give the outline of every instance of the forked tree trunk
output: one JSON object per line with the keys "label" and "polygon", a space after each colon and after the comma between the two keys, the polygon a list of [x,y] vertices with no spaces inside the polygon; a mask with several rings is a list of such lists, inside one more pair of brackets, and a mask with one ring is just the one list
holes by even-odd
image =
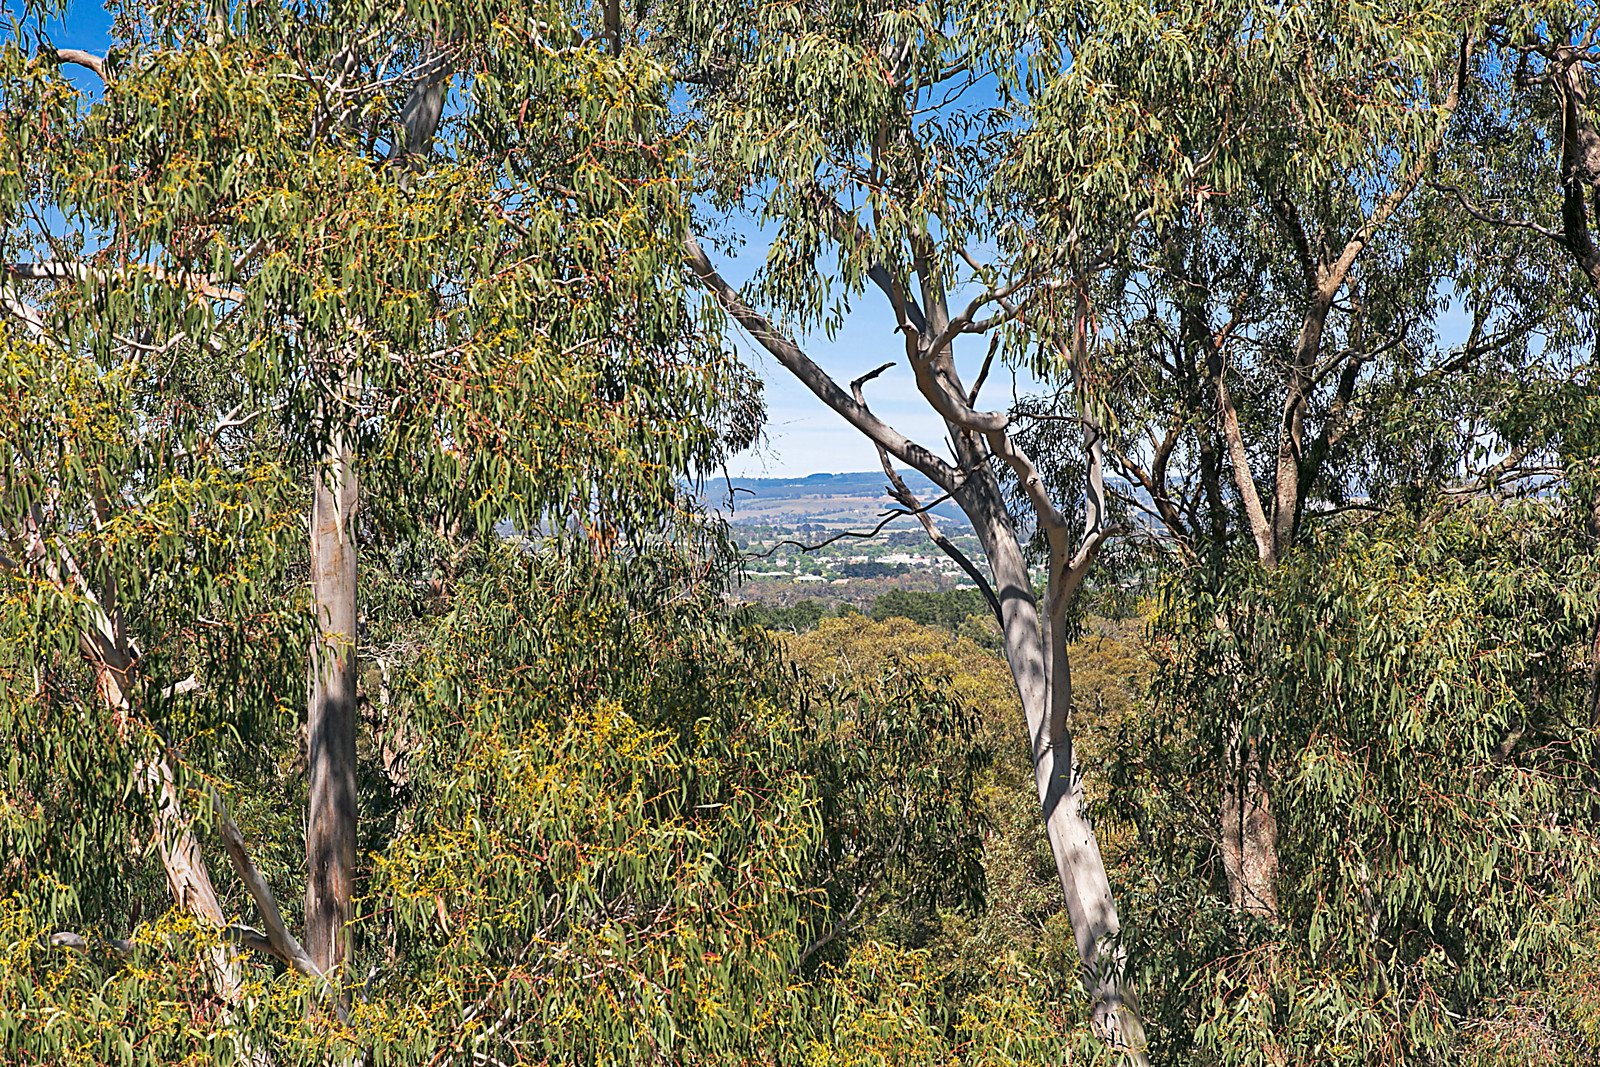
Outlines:
{"label": "forked tree trunk", "polygon": [[1063,711],[1072,704],[1065,637],[1040,616],[1028,566],[991,475],[984,472],[972,477],[957,498],[974,525],[988,559],[1001,612],[1005,653],[1023,707],[1041,812],[1079,954],[1085,988],[1090,998],[1092,1024],[1098,1035],[1136,1064],[1147,1064],[1145,1032],[1126,963],[1120,923],[1103,857],[1085,808],[1083,780],[1076,763],[1070,726]]}
{"label": "forked tree trunk", "polygon": [[[908,352],[922,392],[947,422],[960,471],[877,418],[860,398],[860,387],[878,372],[857,380],[849,394],[719,275],[692,234],[685,239],[686,263],[717,301],[817,397],[860,429],[880,450],[916,468],[947,490],[971,521],[989,564],[1007,660],[1023,707],[1042,814],[1079,952],[1096,1033],[1134,1065],[1148,1065],[1143,1025],[1125,966],[1126,952],[1104,862],[1084,808],[1083,784],[1076,768],[1066,709],[1072,704],[1063,632],[1041,615],[1024,555],[990,461],[999,456],[1012,468],[1053,532],[1051,584],[1051,609],[1070,601],[1070,588],[1063,584],[1065,520],[1047,499],[1036,470],[1008,434],[1004,415],[975,412],[947,350],[924,351],[922,344],[942,336],[950,324],[937,281],[927,283],[935,313],[929,318],[881,266],[869,272],[906,317]],[[1103,529],[1086,540],[1071,582],[1079,581],[1106,534]],[[1089,515],[1091,527],[1103,516]]]}
{"label": "forked tree trunk", "polygon": [[357,588],[355,521],[358,493],[354,447],[346,432],[334,436],[315,476],[310,530],[312,591],[318,629],[311,648],[307,730],[309,792],[306,831],[307,876],[304,947],[319,970],[330,975],[346,961],[356,852]]}

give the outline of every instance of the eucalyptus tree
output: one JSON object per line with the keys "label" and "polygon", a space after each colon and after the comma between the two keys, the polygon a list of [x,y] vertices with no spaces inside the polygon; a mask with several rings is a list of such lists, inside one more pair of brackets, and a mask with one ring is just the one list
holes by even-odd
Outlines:
{"label": "eucalyptus tree", "polygon": [[[1156,625],[1165,672],[1151,695],[1164,753],[1135,746],[1116,771],[1125,801],[1145,774],[1164,780],[1161,799],[1134,816],[1153,857],[1191,848],[1179,874],[1159,863],[1151,882],[1175,898],[1157,906],[1177,933],[1146,942],[1157,973],[1208,974],[1215,995],[1166,1030],[1223,1062],[1368,1062],[1384,1056],[1466,1056],[1474,1027],[1497,1025],[1507,991],[1551,982],[1515,954],[1533,937],[1514,902],[1530,883],[1523,874],[1485,885],[1431,846],[1436,839],[1494,842],[1514,828],[1453,829],[1496,811],[1498,790],[1553,789],[1539,804],[1579,815],[1552,818],[1545,861],[1564,873],[1544,900],[1569,923],[1591,906],[1585,879],[1563,880],[1593,855],[1583,827],[1593,794],[1575,780],[1587,739],[1572,724],[1574,632],[1595,621],[1584,566],[1571,558],[1573,523],[1558,509],[1452,511],[1474,497],[1549,486],[1529,410],[1581,412],[1561,380],[1588,331],[1564,275],[1464,219],[1443,184],[1485,142],[1507,172],[1524,175],[1542,151],[1488,137],[1475,113],[1507,88],[1491,9],[1410,3],[1376,8],[1293,4],[1281,21],[1200,7],[1106,52],[1100,68],[1072,56],[1145,141],[1140,175],[1193,174],[1187,193],[1133,229],[1099,291],[1105,329],[1098,362],[1112,461],[1163,538],[1175,571]],[[1069,186],[1104,169],[1102,159],[1069,151],[1082,141],[1081,104],[1071,98],[1038,104],[1040,190]],[[1417,812],[1420,825],[1402,831],[1338,820],[1353,797],[1379,793],[1383,810]],[[1499,675],[1457,682],[1455,672],[1484,650],[1549,642]],[[1189,883],[1219,864],[1222,868],[1234,922]],[[1527,570],[1490,562],[1473,526],[1512,541]],[[1429,652],[1412,655],[1379,618],[1428,631]],[[1508,590],[1555,599],[1540,610],[1490,606]],[[1372,739],[1408,731],[1431,755],[1407,756]],[[1418,555],[1398,577],[1388,566],[1386,536]],[[1217,820],[1220,832],[1177,847],[1192,818]],[[1197,816],[1193,796],[1220,777],[1221,803]],[[1428,954],[1455,960],[1448,984],[1432,985]],[[1562,428],[1566,441],[1591,440],[1592,424],[1575,417]],[[1383,535],[1357,525],[1361,516],[1388,511]],[[1381,763],[1382,771],[1339,763],[1349,751]],[[1462,687],[1455,711],[1425,711]],[[1449,798],[1421,816],[1417,794]],[[1343,614],[1371,597],[1368,622]],[[1462,310],[1464,338],[1446,334]]]}
{"label": "eucalyptus tree", "polygon": [[[1310,3],[1271,8],[1244,3],[1178,7],[1142,22],[1134,5],[1109,5],[1132,30],[1126,42],[1086,32],[1069,54],[1074,77],[1056,79],[1033,102],[1021,177],[1037,207],[1039,234],[1053,240],[1096,228],[1113,236],[1095,294],[1103,335],[1094,369],[1112,466],[1131,489],[1125,500],[1162,533],[1175,561],[1215,596],[1241,541],[1253,565],[1272,572],[1320,514],[1361,506],[1377,484],[1423,476],[1418,461],[1455,471],[1471,434],[1452,423],[1391,433],[1404,474],[1374,461],[1373,433],[1468,369],[1495,359],[1516,364],[1534,324],[1490,300],[1473,309],[1476,321],[1464,345],[1440,352],[1437,326],[1456,264],[1433,248],[1427,234],[1443,217],[1423,212],[1427,177],[1450,133],[1482,50],[1488,13],[1481,5],[1425,2],[1373,7]],[[1278,830],[1271,804],[1271,744],[1243,691],[1205,713],[1220,757],[1219,850],[1230,900],[1237,910],[1272,922],[1277,916]],[[1111,172],[1127,207],[1106,221],[1106,193],[1098,204],[1054,190],[1095,189]],[[1242,677],[1254,652],[1242,644],[1215,669]]]}
{"label": "eucalyptus tree", "polygon": [[[174,904],[214,933],[266,951],[305,976],[345,983],[356,858],[359,543],[377,532],[359,502],[401,527],[436,525],[486,537],[499,521],[530,529],[554,514],[589,528],[600,541],[675,506],[677,475],[723,449],[723,419],[746,382],[694,327],[674,280],[685,216],[676,181],[679,154],[659,126],[666,86],[645,56],[612,57],[585,35],[591,12],[547,5],[153,4],[118,12],[107,56],[54,44],[36,19],[20,23],[0,58],[6,433],[0,447],[0,502],[9,658],[4,715],[12,732],[40,728],[79,773],[104,768],[100,791],[133,784],[151,818]],[[280,729],[296,689],[308,694],[305,933],[297,939],[230,815],[228,777],[249,790],[248,752],[264,730]],[[229,859],[260,915],[264,934],[237,927],[190,824],[214,810]],[[224,1003],[242,1004],[240,961],[227,942],[216,942],[212,983]],[[82,848],[31,860],[73,900],[86,859]],[[127,826],[104,806],[98,845],[120,853]],[[55,791],[46,759],[16,796],[40,802]],[[90,664],[99,707],[72,678],[77,657]],[[62,75],[69,64],[94,77],[93,89]]]}
{"label": "eucalyptus tree", "polygon": [[[688,246],[690,270],[753,340],[892,459],[920,470],[964,509],[981,537],[1010,662],[1023,701],[1050,838],[1100,1023],[1116,1045],[1141,1043],[1120,972],[1119,922],[1084,807],[1068,729],[1072,695],[1063,637],[1075,592],[1114,527],[1104,492],[1107,447],[1184,541],[1208,537],[1219,550],[1242,529],[1269,570],[1295,541],[1306,507],[1329,480],[1325,456],[1346,435],[1365,368],[1400,342],[1433,291],[1377,262],[1385,233],[1414,194],[1456,108],[1484,16],[1470,3],[1418,3],[1393,11],[1310,3],[1283,8],[1243,2],[1163,8],[1117,3],[1022,5],[997,10],[928,3],[910,9],[756,4],[661,16],[678,65],[713,207],[748,211],[777,229],[764,265],[744,293],[727,284],[698,239]],[[870,411],[863,377],[846,389],[795,342],[794,330],[829,324],[871,289],[886,299],[919,395],[945,424],[950,453],[913,441]],[[1231,723],[1218,824],[1231,896],[1239,909],[1274,915],[1275,833],[1259,740]],[[978,404],[997,355],[1068,385],[1064,409],[1019,419]],[[1042,466],[1029,451],[1040,421],[1072,426],[1081,461]],[[1392,297],[1341,303],[1369,274],[1393,280]],[[1038,605],[1024,547],[1038,531],[1046,595]],[[1197,490],[1184,500],[1173,455],[1181,442],[1193,457]],[[1173,334],[1188,373],[1148,347]],[[1133,431],[1169,419],[1146,454]],[[991,339],[986,356],[962,347],[974,335]],[[897,486],[895,497],[914,511],[922,505]]]}
{"label": "eucalyptus tree", "polygon": [[[1031,335],[1051,368],[1083,365],[1091,331],[1087,295],[1068,258],[1025,239],[1005,190],[990,180],[1010,151],[1018,118],[1005,104],[1024,87],[1026,50],[1040,47],[1030,6],[1000,11],[956,4],[756,3],[647,9],[635,28],[642,43],[668,50],[683,91],[683,122],[694,137],[704,205],[727,219],[752,218],[776,228],[764,264],[742,292],[723,277],[702,234],[684,244],[689,271],[717,307],[824,403],[876,446],[893,483],[895,462],[916,469],[963,509],[978,534],[988,570],[941,543],[984,588],[1004,635],[1004,650],[1023,707],[1039,802],[1081,961],[1094,1026],[1108,1043],[1143,1061],[1145,1037],[1125,964],[1121,922],[1085,802],[1071,737],[1072,696],[1066,641],[1074,598],[1114,527],[1105,511],[1099,450],[1092,447],[1086,481],[1062,497],[1047,490],[1009,415],[983,402],[996,358],[1025,352]],[[873,412],[865,388],[893,363],[846,385],[830,375],[796,338],[799,330],[832,325],[869,291],[893,316],[884,352],[905,358],[919,394],[948,432],[948,450],[912,439]],[[913,514],[933,505],[896,483],[894,497]],[[1036,571],[1026,550],[1037,532],[1043,559]],[[989,338],[988,355],[966,349],[974,338]]]}
{"label": "eucalyptus tree", "polygon": [[[1540,323],[1540,374],[1505,385],[1501,429],[1517,455],[1556,466],[1574,503],[1588,508],[1590,531],[1600,552],[1600,410],[1594,401],[1596,306],[1600,285],[1600,139],[1595,112],[1600,26],[1583,4],[1532,4],[1510,11],[1491,29],[1480,87],[1466,99],[1464,135],[1452,142],[1445,166],[1432,182],[1435,193],[1454,214],[1452,247],[1464,252],[1470,242],[1475,268],[1462,282],[1478,299],[1493,293]],[[1600,723],[1600,627],[1597,623],[1591,654],[1590,716]]]}
{"label": "eucalyptus tree", "polygon": [[[1158,916],[1139,945],[1151,968],[1151,1003],[1172,1062],[1205,1064],[1426,1062],[1443,1064],[1588,1063],[1596,1053],[1586,986],[1593,981],[1596,862],[1593,734],[1586,721],[1586,647],[1600,589],[1581,514],[1552,497],[1498,499],[1478,494],[1311,528],[1275,572],[1244,569],[1229,581],[1225,598],[1200,596],[1183,582],[1168,583],[1157,600],[1160,647],[1153,682],[1164,695],[1135,728],[1112,803],[1139,829],[1141,864],[1130,876]],[[1205,828],[1215,809],[1194,783],[1209,776],[1200,710],[1232,700],[1242,682],[1216,671],[1215,662],[1233,656],[1242,633],[1259,655],[1243,679],[1279,755],[1273,797],[1282,828],[1279,920],[1268,936],[1241,943],[1229,907],[1211,890],[1214,844]]]}

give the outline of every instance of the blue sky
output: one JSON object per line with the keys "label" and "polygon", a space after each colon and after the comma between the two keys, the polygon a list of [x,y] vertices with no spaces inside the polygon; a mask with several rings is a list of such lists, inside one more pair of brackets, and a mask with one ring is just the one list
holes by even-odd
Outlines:
{"label": "blue sky", "polygon": [[[755,342],[730,322],[735,347],[748,364],[760,372],[766,384],[767,420],[765,441],[754,450],[735,458],[728,467],[733,476],[782,477],[823,472],[859,472],[879,469],[878,455],[867,439],[816,398]],[[891,360],[897,364],[867,387],[866,399],[875,414],[921,444],[944,454],[944,424],[917,392],[889,304],[875,289],[870,289],[851,307],[842,327],[831,340],[821,331],[795,338],[804,350],[842,385]],[[714,264],[731,284],[742,286],[761,265],[768,247],[765,236],[752,225],[743,229],[747,239],[735,256],[708,250]],[[1014,381],[1010,368],[994,367],[979,406],[1004,409],[1010,405],[1013,388],[1024,393],[1038,389],[1021,371]],[[957,341],[957,356],[965,381],[973,381],[986,351],[986,341],[968,338]]]}
{"label": "blue sky", "polygon": [[[736,476],[791,476],[825,471],[838,472],[876,470],[877,454],[863,437],[813,396],[747,336],[735,334],[736,348],[765,378],[768,410],[766,438],[760,447],[735,459],[729,471]],[[943,425],[916,393],[892,316],[883,298],[874,291],[860,299],[833,340],[820,333],[799,339],[809,354],[843,384],[872,368],[894,359],[899,365],[877,380],[868,395],[869,403],[881,417],[920,442],[942,452]],[[52,43],[103,53],[110,42],[110,16],[100,5],[74,0],[65,17],[50,24]],[[730,282],[741,286],[763,261],[768,243],[754,224],[738,227],[746,239],[736,256],[714,254],[714,260]],[[996,407],[1010,396],[1010,374],[996,367],[988,390]],[[93,87],[94,75],[70,65],[63,72],[87,90]],[[975,351],[964,352],[965,373],[971,378],[984,351],[975,345]],[[14,0],[0,0],[0,13],[20,16],[22,5]]]}
{"label": "blue sky", "polygon": [[[84,49],[103,55],[110,43],[111,16],[101,5],[75,0],[67,4],[66,16],[48,22],[48,32],[52,43],[58,47]],[[0,0],[0,13],[9,19],[22,17],[24,5],[16,0]],[[67,66],[63,71],[78,84],[78,76],[88,80],[81,83],[86,87],[95,81],[93,73]]]}

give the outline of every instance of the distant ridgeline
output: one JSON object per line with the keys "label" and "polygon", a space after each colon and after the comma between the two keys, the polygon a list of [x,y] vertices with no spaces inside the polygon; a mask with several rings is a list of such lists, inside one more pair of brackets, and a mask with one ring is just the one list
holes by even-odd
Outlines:
{"label": "distant ridgeline", "polygon": [[[888,494],[888,480],[881,470],[865,472],[813,474],[805,477],[708,479],[699,496],[707,508],[723,513],[732,524],[783,527],[817,526],[833,528],[871,528],[894,504]],[[954,501],[945,499],[929,510],[951,534],[971,531],[970,523]],[[943,494],[929,479],[915,471],[901,469],[900,474],[921,505],[926,507]],[[1120,479],[1107,477],[1107,490],[1149,504],[1148,493]],[[897,520],[892,528],[904,528],[915,523],[910,517]]]}
{"label": "distant ridgeline", "polygon": [[[707,508],[723,513],[731,522],[740,525],[853,527],[874,525],[895,505],[888,494],[888,478],[881,472],[819,473],[797,478],[741,478],[708,480],[699,495]],[[927,507],[943,493],[921,473],[906,470],[899,472],[921,505]],[[953,501],[945,500],[929,509],[952,533],[970,528],[967,520]],[[914,521],[908,517],[897,522],[896,526]]]}
{"label": "distant ridgeline", "polygon": [[[787,478],[708,477],[699,488],[685,483],[684,488],[707,509],[719,513],[736,526],[758,526],[797,531],[809,527],[870,530],[891,510],[899,507],[888,494],[888,480],[881,470],[865,472],[823,473]],[[955,501],[945,499],[929,510],[951,536],[971,532],[971,525]],[[898,473],[924,508],[940,498],[943,492],[920,472],[903,470]],[[496,532],[503,537],[526,537],[537,542],[553,531],[546,523],[524,532],[507,520],[496,524]],[[921,531],[914,518],[904,515],[885,529]]]}

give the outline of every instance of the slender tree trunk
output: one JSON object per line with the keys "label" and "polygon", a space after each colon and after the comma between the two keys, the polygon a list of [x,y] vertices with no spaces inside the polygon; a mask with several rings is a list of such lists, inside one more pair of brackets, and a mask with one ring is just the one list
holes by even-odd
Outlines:
{"label": "slender tree trunk", "polygon": [[[228,923],[200,848],[182,806],[171,765],[160,755],[140,757],[133,769],[135,787],[155,808],[156,847],[175,906],[220,932]],[[115,645],[86,655],[96,672],[96,687],[106,708],[121,721],[132,712],[127,689],[132,663],[120,639]],[[242,977],[238,958],[226,942],[221,940],[208,955],[209,982],[219,999],[231,1007],[240,1002]],[[121,639],[121,621],[112,616],[112,631]],[[97,643],[86,638],[83,643],[87,649]]]}
{"label": "slender tree trunk", "polygon": [[1130,978],[1125,972],[1126,954],[1107,872],[1084,803],[1083,781],[1076,764],[1070,728],[1063,710],[1070,705],[1070,677],[1063,635],[1040,617],[1026,562],[991,474],[976,471],[957,498],[972,520],[988,557],[1001,610],[1005,651],[1023,707],[1042,814],[1079,952],[1094,1028],[1112,1046],[1127,1053],[1134,1063],[1145,1064],[1145,1033]]}
{"label": "slender tree trunk", "polygon": [[[342,368],[338,399],[343,407],[330,421],[335,427],[315,480],[310,530],[313,598],[318,630],[311,649],[307,728],[309,790],[306,832],[307,866],[304,947],[319,971],[331,976],[348,960],[357,830],[356,766],[358,646],[356,513],[359,499],[354,428],[348,412],[359,400],[360,378],[353,364]],[[406,136],[396,144],[390,163],[420,166],[431,150],[452,68],[440,62],[415,82],[401,112]]]}
{"label": "slender tree trunk", "polygon": [[[1225,753],[1225,774],[1219,809],[1222,860],[1232,908],[1274,924],[1279,920],[1279,905],[1276,885],[1279,868],[1277,823],[1270,804],[1270,766],[1254,738],[1241,741],[1241,724],[1234,720]],[[1275,568],[1282,546],[1261,563],[1269,571]],[[1243,703],[1235,699],[1232,713],[1237,715]]]}
{"label": "slender tree trunk", "polygon": [[[75,589],[83,596],[91,619],[79,635],[79,650],[94,672],[96,693],[124,738],[132,714],[131,689],[135,656],[117,601],[115,584],[106,580],[94,588],[71,553],[50,548],[44,537],[42,521],[37,509],[24,518],[20,540],[27,566],[65,592]],[[171,767],[162,754],[141,757],[133,767],[133,785],[155,808],[156,847],[175,906],[220,931],[226,926],[226,918],[199,846],[183,810]],[[226,1005],[236,1005],[240,999],[241,971],[234,951],[223,941],[211,953],[208,978],[214,992]]]}
{"label": "slender tree trunk", "polygon": [[[1276,922],[1278,915],[1275,882],[1278,868],[1277,827],[1270,806],[1268,767],[1253,741],[1240,748],[1239,725],[1235,720],[1225,753],[1223,786],[1219,804],[1220,845],[1230,901],[1236,909]],[[1232,471],[1261,568],[1273,571],[1293,534],[1293,515],[1298,497],[1298,467],[1286,462],[1285,455],[1298,462],[1299,444],[1281,446],[1274,509],[1270,516],[1262,505],[1248,461],[1248,456],[1227,386],[1221,358],[1214,356],[1211,366],[1217,392],[1218,411]],[[1291,442],[1299,432],[1296,413],[1302,401],[1292,396],[1286,409],[1283,439]],[[1321,319],[1314,316],[1305,329],[1320,341]],[[1235,699],[1227,714],[1237,714],[1240,702]],[[1292,493],[1284,488],[1286,478],[1294,486]]]}
{"label": "slender tree trunk", "polygon": [[315,479],[310,527],[312,588],[318,631],[311,648],[307,733],[309,790],[306,831],[307,881],[304,946],[317,967],[330,976],[347,958],[356,843],[357,611],[355,516],[358,497],[354,447],[346,431],[335,434]]}
{"label": "slender tree trunk", "polygon": [[[859,398],[859,388],[872,374],[853,383],[857,395],[848,394],[718,274],[693,236],[685,240],[686,263],[722,306],[822,402],[843,416],[884,451],[923,472],[950,492],[974,526],[990,566],[1006,654],[1024,711],[1041,808],[1091,998],[1093,1022],[1098,1035],[1135,1065],[1148,1065],[1142,1022],[1125,967],[1120,925],[1103,860],[1083,805],[1083,783],[1077,772],[1067,717],[1052,710],[1070,707],[1070,683],[1062,634],[1041,619],[1027,564],[990,461],[1004,457],[1032,497],[1043,493],[1035,470],[1006,433],[1004,416],[973,411],[948,351],[930,350],[949,324],[938,277],[929,269],[917,267],[929,312],[923,313],[881,266],[868,273],[889,294],[906,330],[907,353],[922,393],[946,421],[958,464],[957,469],[877,418]],[[1052,526],[1066,526],[1047,500],[1039,516],[1055,512]],[[1098,546],[1085,543],[1086,562]]]}

